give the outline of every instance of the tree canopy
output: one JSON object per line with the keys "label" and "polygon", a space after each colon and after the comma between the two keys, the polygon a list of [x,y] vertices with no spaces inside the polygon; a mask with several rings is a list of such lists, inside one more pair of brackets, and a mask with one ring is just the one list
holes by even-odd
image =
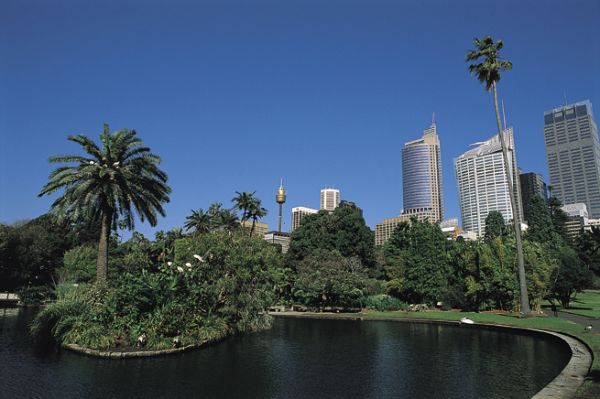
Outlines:
{"label": "tree canopy", "polygon": [[70,163],[75,165],[62,166],[54,170],[49,177],[49,181],[42,189],[38,196],[49,195],[63,189],[62,193],[52,204],[52,212],[62,219],[68,217],[77,220],[100,221],[101,227],[97,265],[97,280],[100,284],[106,281],[108,268],[108,239],[111,230],[120,219],[127,228],[132,229],[134,225],[134,215],[138,215],[142,222],[146,220],[153,226],[157,224],[157,214],[166,215],[162,204],[169,201],[170,188],[167,184],[167,175],[158,168],[160,158],[151,152],[150,148],[144,146],[134,130],[121,129],[111,134],[106,123],[100,136],[101,147],[83,134],[69,136],[68,140],[80,144],[86,155],[65,155],[50,157],[50,163]]}
{"label": "tree canopy", "polygon": [[484,239],[487,241],[492,241],[497,237],[501,237],[507,235],[508,231],[507,230],[506,224],[502,215],[499,211],[490,211],[485,220],[485,228]]}
{"label": "tree canopy", "polygon": [[420,303],[424,302],[435,303],[444,297],[448,288],[448,282],[450,271],[447,253],[448,242],[439,225],[413,219],[410,224],[406,223],[399,224],[390,238],[384,246],[384,252],[388,261],[387,271],[389,280],[387,292],[411,303]]}
{"label": "tree canopy", "polygon": [[290,247],[288,251],[288,259],[294,268],[297,263],[317,250],[337,251],[344,257],[358,257],[362,265],[370,269],[375,266],[374,239],[373,233],[365,223],[364,219],[356,209],[350,208],[337,208],[331,213],[324,211],[303,218],[300,227],[292,233]]}

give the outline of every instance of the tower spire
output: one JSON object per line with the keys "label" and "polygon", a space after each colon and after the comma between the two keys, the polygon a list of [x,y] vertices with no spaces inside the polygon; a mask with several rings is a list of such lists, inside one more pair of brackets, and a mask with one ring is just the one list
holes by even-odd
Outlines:
{"label": "tower spire", "polygon": [[283,179],[281,178],[280,182],[280,186],[277,191],[276,196],[276,201],[278,204],[279,209],[278,216],[278,231],[281,232],[282,222],[282,207],[283,205],[286,201],[286,193],[284,188],[283,187]]}
{"label": "tower spire", "polygon": [[435,112],[433,112],[432,117],[432,126],[436,125],[435,118]]}

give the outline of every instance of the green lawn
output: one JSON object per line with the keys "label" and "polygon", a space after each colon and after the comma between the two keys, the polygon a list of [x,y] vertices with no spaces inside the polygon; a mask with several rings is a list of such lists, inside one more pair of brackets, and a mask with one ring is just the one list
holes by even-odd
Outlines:
{"label": "green lawn", "polygon": [[[587,332],[583,326],[563,319],[547,316],[540,316],[525,318],[519,318],[515,315],[505,314],[448,312],[439,311],[423,312],[382,312],[368,311],[362,313],[363,317],[369,319],[392,318],[402,318],[413,319],[417,318],[441,320],[459,320],[463,317],[468,317],[476,322],[505,325],[546,330],[565,333],[577,337],[588,345],[593,351],[593,360],[590,377],[579,390],[577,398],[581,399],[594,398],[600,398],[600,332]],[[600,292],[596,291],[589,293],[592,298],[600,297]]]}
{"label": "green lawn", "polygon": [[600,290],[588,290],[577,294],[575,298],[571,303],[569,308],[564,309],[559,307],[561,311],[594,318],[600,318]]}

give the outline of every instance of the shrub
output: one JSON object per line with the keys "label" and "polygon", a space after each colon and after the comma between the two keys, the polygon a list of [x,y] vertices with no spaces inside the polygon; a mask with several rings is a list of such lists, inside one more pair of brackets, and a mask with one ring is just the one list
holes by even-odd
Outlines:
{"label": "shrub", "polygon": [[55,293],[50,287],[46,286],[32,286],[28,287],[23,287],[16,292],[19,297],[21,302],[26,305],[37,306],[48,300],[51,300],[55,298]]}
{"label": "shrub", "polygon": [[338,251],[317,250],[298,263],[296,280],[292,291],[295,298],[307,305],[316,306],[340,306],[349,307],[357,305],[366,292],[368,280],[367,272],[357,257],[345,258]]}
{"label": "shrub", "polygon": [[96,259],[98,255],[98,250],[92,246],[88,245],[84,245],[73,248],[65,253],[63,259],[63,265],[57,272],[59,281],[73,283],[84,283],[91,282],[95,279],[96,273]]}
{"label": "shrub", "polygon": [[394,297],[384,294],[380,294],[366,297],[363,302],[363,307],[374,310],[381,311],[389,311],[406,310],[408,307],[406,303]]}

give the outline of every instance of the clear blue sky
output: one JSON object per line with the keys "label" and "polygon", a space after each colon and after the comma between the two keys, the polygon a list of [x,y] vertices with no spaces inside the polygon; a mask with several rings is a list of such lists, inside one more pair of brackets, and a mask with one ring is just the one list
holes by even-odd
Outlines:
{"label": "clear blue sky", "polygon": [[[496,130],[491,97],[467,71],[464,56],[474,37],[488,34],[505,41],[504,56],[513,61],[514,69],[504,75],[498,88],[506,106],[508,125],[514,126],[519,167],[547,175],[543,137],[543,112],[567,101],[591,100],[600,113],[600,1],[585,1],[327,1],[132,1],[2,0],[0,8],[0,221],[7,223],[44,214],[55,197],[36,198],[53,167],[46,161],[50,155],[78,152],[76,145],[65,140],[68,134],[84,133],[96,139],[105,121],[114,129],[125,127],[137,130],[143,141],[161,156],[173,191],[166,218],[159,220],[158,230],[181,226],[191,209],[204,208],[216,200],[229,205],[235,191],[255,191],[269,211],[266,221],[275,229],[277,209],[273,198],[281,176],[289,195],[285,208],[285,228],[289,229],[292,206],[318,207],[320,188],[333,185],[341,190],[342,198],[357,202],[371,227],[383,218],[397,215],[402,207],[401,148],[404,142],[419,137],[435,113],[442,149],[445,217],[460,217],[452,160],[469,148],[468,144],[489,138]],[[137,229],[147,235],[157,229],[138,222]]]}

